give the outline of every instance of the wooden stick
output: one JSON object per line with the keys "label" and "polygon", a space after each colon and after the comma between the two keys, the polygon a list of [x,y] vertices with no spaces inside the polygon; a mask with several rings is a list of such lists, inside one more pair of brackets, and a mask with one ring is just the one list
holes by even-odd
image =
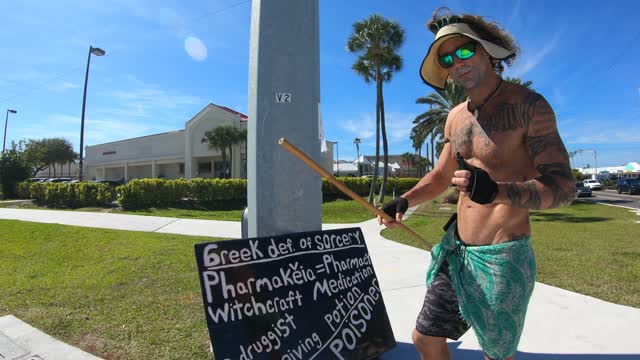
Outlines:
{"label": "wooden stick", "polygon": [[[316,162],[303,152],[283,138],[280,138],[279,144],[301,160],[312,169],[318,173],[341,191],[362,205],[368,210],[374,214],[379,216],[389,222],[396,220],[381,210],[373,206],[334,177]],[[402,223],[397,223],[400,228],[416,239],[427,245],[427,250],[431,250],[431,245],[415,232]]]}

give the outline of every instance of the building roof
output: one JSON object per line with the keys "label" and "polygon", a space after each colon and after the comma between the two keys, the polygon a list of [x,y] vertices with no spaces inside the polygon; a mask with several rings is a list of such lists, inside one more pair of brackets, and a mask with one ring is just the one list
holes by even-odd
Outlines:
{"label": "building roof", "polygon": [[239,112],[224,106],[219,105],[211,103],[211,105],[213,105],[224,110],[233,114],[236,114],[240,116],[242,122],[243,121],[248,121],[248,116]]}
{"label": "building roof", "polygon": [[113,144],[115,143],[141,139],[170,134],[184,132],[184,130],[173,130],[175,131],[171,131],[160,133],[154,134],[141,136],[132,138],[130,138],[103,143],[92,145],[88,145],[85,147],[90,147],[97,146]]}
{"label": "building roof", "polygon": [[[103,143],[92,145],[91,146],[95,146],[104,145],[121,142],[140,139],[144,138],[157,136],[169,134],[173,133],[184,132],[184,128],[183,129],[177,130],[160,133],[141,136],[139,137],[130,138],[119,140]],[[243,122],[249,121],[247,115],[241,113],[227,107],[211,103],[204,107],[194,118],[205,111],[209,105],[215,106],[232,114],[240,116],[240,121]],[[190,120],[189,121],[193,120],[193,118]],[[90,147],[88,144],[87,147]]]}

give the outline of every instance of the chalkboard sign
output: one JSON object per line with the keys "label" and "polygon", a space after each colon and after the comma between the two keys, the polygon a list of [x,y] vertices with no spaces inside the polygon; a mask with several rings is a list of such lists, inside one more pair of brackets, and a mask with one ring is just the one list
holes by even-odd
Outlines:
{"label": "chalkboard sign", "polygon": [[289,234],[271,237],[222,241],[194,245],[207,323],[216,360],[280,359],[284,360],[359,359],[372,359],[395,346],[395,341],[386,311],[380,289],[362,233],[359,228]]}

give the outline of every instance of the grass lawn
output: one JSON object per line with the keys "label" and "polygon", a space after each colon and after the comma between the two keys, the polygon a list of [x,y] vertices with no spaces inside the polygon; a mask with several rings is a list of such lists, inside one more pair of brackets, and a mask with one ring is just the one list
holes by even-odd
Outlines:
{"label": "grass lawn", "polygon": [[[577,201],[573,205],[559,209],[531,212],[532,240],[537,259],[538,269],[537,281],[547,284],[612,302],[640,308],[640,222],[640,216],[627,209]],[[433,243],[437,243],[443,235],[442,227],[455,209],[454,205],[446,206],[430,202],[421,207],[417,213],[406,221],[407,225]],[[401,231],[387,229],[382,234],[387,238],[419,248],[425,247]]]}
{"label": "grass lawn", "polygon": [[[132,211],[113,211],[113,213],[118,213],[140,215],[160,216],[181,218],[234,221],[240,221],[242,210],[226,210],[222,211],[214,210],[208,210],[204,208],[151,208],[151,209]],[[333,201],[322,203],[322,223],[356,223],[371,219],[376,216],[371,214],[359,204],[352,200],[337,200]]]}
{"label": "grass lawn", "polygon": [[[153,208],[130,211],[125,211],[120,208],[80,208],[72,211],[105,212],[120,214],[125,214],[168,217],[193,219],[214,220],[240,221],[242,209],[224,210],[212,210],[196,205],[190,205],[179,208]],[[323,223],[356,223],[371,219],[375,217],[366,210],[359,204],[352,200],[337,200],[322,203],[322,219]],[[0,207],[22,209],[50,209],[48,208],[40,207],[30,202],[23,202],[21,203],[10,203],[0,204]],[[62,210],[71,210],[69,209],[59,209]]]}
{"label": "grass lawn", "polygon": [[4,220],[0,220],[0,316],[11,314],[55,337],[105,359],[210,359],[208,335],[196,269],[193,244],[215,240],[211,238],[109,230]]}

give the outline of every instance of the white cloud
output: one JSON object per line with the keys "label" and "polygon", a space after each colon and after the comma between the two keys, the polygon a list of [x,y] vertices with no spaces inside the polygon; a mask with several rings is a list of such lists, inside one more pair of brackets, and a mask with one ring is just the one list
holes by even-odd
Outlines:
{"label": "white cloud", "polygon": [[400,143],[407,144],[411,144],[410,138],[411,130],[414,126],[413,122],[415,115],[404,113],[392,113],[394,112],[385,114],[385,120],[388,139],[391,144],[396,144]]}
{"label": "white cloud", "polygon": [[[387,137],[389,144],[394,144],[410,142],[409,138],[413,124],[414,115],[403,113],[390,112],[385,114],[385,120]],[[362,139],[372,139],[373,146],[375,146],[375,124],[374,115],[366,114],[362,114],[359,119],[350,119],[339,122],[339,127]],[[363,147],[369,144],[363,141]]]}
{"label": "white cloud", "polygon": [[[85,118],[84,141],[85,145],[91,145],[141,136],[167,131],[168,129],[156,127],[134,120],[125,120],[109,118],[96,119],[94,118]],[[34,139],[60,137],[69,140],[78,151],[80,139],[80,126],[81,122],[80,115],[76,116],[65,114],[52,114],[45,118],[38,124],[31,124],[22,128],[19,135],[20,139]],[[41,124],[47,124],[46,127]]]}
{"label": "white cloud", "polygon": [[339,121],[339,127],[351,133],[356,137],[363,139],[367,139],[373,137],[375,134],[375,123],[374,116],[367,114],[363,114],[357,119],[350,119],[343,121]]}
{"label": "white cloud", "polygon": [[89,119],[85,125],[85,144],[90,145],[120,140],[152,134],[167,131],[167,129],[159,129],[137,121],[118,120],[110,119]]}
{"label": "white cloud", "polygon": [[64,81],[60,83],[52,85],[49,89],[52,91],[57,92],[64,92],[68,90],[73,89],[80,88],[80,85]]}
{"label": "white cloud", "polygon": [[510,15],[508,20],[507,20],[505,28],[509,29],[510,27],[511,29],[511,24],[515,22],[520,18],[519,14],[520,12],[521,2],[520,0],[516,0],[514,4]]}
{"label": "white cloud", "polygon": [[596,133],[580,135],[569,138],[567,142],[572,144],[575,143],[585,144],[592,143],[605,143],[609,144],[616,143],[640,143],[640,133],[631,133],[626,131],[614,130],[610,131],[600,132]]}
{"label": "white cloud", "polygon": [[561,135],[567,144],[612,144],[635,143],[640,143],[640,124],[633,120],[636,117],[626,117],[617,122],[613,122],[609,119],[587,120],[575,121],[572,119],[565,121],[559,122]]}
{"label": "white cloud", "polygon": [[137,117],[148,118],[168,110],[179,110],[191,105],[206,105],[208,101],[199,97],[166,91],[153,84],[148,84],[129,75],[128,79],[135,85],[127,90],[116,90],[102,93],[101,95],[114,99],[116,103],[121,105],[116,108],[102,109],[102,112],[119,117]]}
{"label": "white cloud", "polygon": [[545,57],[556,48],[561,38],[564,31],[562,30],[556,32],[550,40],[546,41],[544,46],[539,49],[523,50],[513,67],[509,71],[509,75],[518,78],[520,78],[544,61]]}

